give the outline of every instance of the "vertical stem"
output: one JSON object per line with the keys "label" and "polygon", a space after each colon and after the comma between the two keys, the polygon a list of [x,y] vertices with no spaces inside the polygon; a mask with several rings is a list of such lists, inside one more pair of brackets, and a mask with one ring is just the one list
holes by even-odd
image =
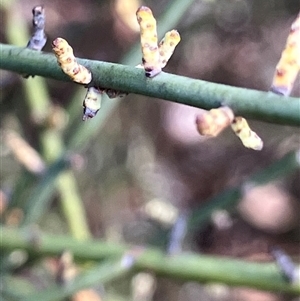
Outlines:
{"label": "vertical stem", "polygon": [[[51,112],[52,105],[45,79],[41,77],[30,78],[23,80],[23,84],[26,94],[26,99],[31,115],[32,120],[37,124],[46,124],[48,128],[40,133],[40,139],[42,146],[44,156],[48,162],[53,162],[58,158],[64,154],[64,148],[63,137],[59,128],[45,123]],[[59,173],[53,175],[58,178],[56,183],[61,197],[62,208],[72,234],[77,238],[82,239],[90,237],[90,234],[85,215],[85,210],[76,185],[76,180],[70,168],[60,178]],[[20,2],[12,0],[8,3],[4,3],[7,15],[7,21],[6,25],[7,39],[9,43],[25,47],[29,39],[29,34],[25,20],[19,14],[20,10],[17,6]],[[29,215],[25,217],[25,223],[37,221],[48,207],[52,190],[55,190],[54,179],[45,177],[41,181],[33,192],[33,200],[37,203],[35,204],[29,199],[30,209],[27,205],[25,212]]]}

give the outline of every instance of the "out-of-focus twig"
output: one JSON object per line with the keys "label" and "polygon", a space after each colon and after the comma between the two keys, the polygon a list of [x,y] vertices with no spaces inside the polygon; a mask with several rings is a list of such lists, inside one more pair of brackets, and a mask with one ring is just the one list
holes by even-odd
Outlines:
{"label": "out-of-focus twig", "polygon": [[276,261],[278,266],[282,272],[283,274],[290,283],[299,283],[300,279],[300,268],[296,266],[296,265],[292,260],[284,251],[277,247],[273,247],[271,250],[271,254],[272,254]]}
{"label": "out-of-focus twig", "polygon": [[[80,273],[78,266],[73,262],[73,256],[70,252],[66,251],[60,255],[57,265],[56,278],[56,283],[61,286],[67,288],[76,278]],[[71,298],[72,301],[82,301],[86,300],[93,301],[101,301],[100,297],[95,290],[91,289],[82,289],[73,294]]]}
{"label": "out-of-focus twig", "polygon": [[[90,272],[98,277],[97,282],[105,281],[103,279],[115,279],[115,272],[123,275],[133,267],[135,271],[150,271],[159,276],[166,276],[170,278],[186,281],[211,282],[218,282],[233,286],[245,286],[268,291],[279,292],[284,292],[296,295],[300,295],[300,286],[297,284],[293,284],[288,283],[277,269],[275,263],[258,263],[224,257],[189,254],[181,253],[173,256],[169,256],[158,250],[149,248],[133,251],[132,247],[120,244],[109,243],[98,240],[79,241],[67,236],[52,236],[47,234],[39,233],[32,236],[31,229],[25,228],[21,229],[5,227],[0,228],[2,239],[0,247],[0,251],[11,251],[15,249],[22,249],[27,251],[30,255],[34,256],[57,255],[67,249],[72,253],[75,259],[94,260],[98,261],[105,258],[118,258],[127,254],[134,254],[128,265],[128,260],[122,260],[122,264],[117,261],[105,267],[100,267]],[[88,276],[81,281],[78,277],[79,284],[74,278],[73,284],[69,287],[71,294],[75,291],[91,285],[91,282],[85,282],[87,278],[94,282],[96,276]],[[35,297],[27,300],[41,300],[36,298],[49,294],[53,291],[60,295],[64,289],[55,287],[46,291],[38,293]],[[81,285],[84,281],[85,285]]]}
{"label": "out-of-focus twig", "polygon": [[4,140],[6,144],[14,155],[20,164],[22,164],[26,169],[35,174],[39,174],[43,173],[46,167],[45,163],[38,152],[34,148],[29,145],[30,144],[16,132],[9,130],[4,131]]}
{"label": "out-of-focus twig", "polygon": [[23,225],[24,225],[36,222],[39,220],[48,207],[49,194],[51,196],[55,186],[57,177],[62,170],[67,168],[70,164],[70,159],[67,157],[63,157],[55,162],[46,172],[42,177],[28,199],[24,203],[24,216]]}
{"label": "out-of-focus twig", "polygon": [[51,301],[62,300],[67,297],[77,294],[75,293],[84,289],[100,283],[105,284],[113,280],[115,280],[125,276],[129,274],[133,267],[131,266],[126,266],[122,264],[122,260],[118,259],[105,262],[80,274],[67,284],[65,286],[57,285],[50,287],[45,290],[23,297],[23,301]]}
{"label": "out-of-focus twig", "polygon": [[246,193],[246,190],[254,186],[262,185],[271,181],[285,176],[299,169],[300,165],[300,150],[296,150],[286,155],[282,158],[263,170],[255,174],[239,185],[239,186],[223,191],[219,194],[211,199],[206,201],[204,205],[192,211],[190,216],[188,228],[191,229],[197,228],[202,226],[210,220],[212,213],[216,210],[225,209],[227,210],[233,208],[239,201],[242,197],[243,193]]}
{"label": "out-of-focus twig", "polygon": [[[62,109],[53,105],[49,95],[45,79],[36,76],[34,79],[30,78],[23,82],[23,85],[27,94],[26,100],[27,100],[32,120],[37,124],[42,124],[46,127],[40,134],[40,138],[44,156],[47,162],[53,162],[59,157],[64,155],[64,149],[62,131],[66,117]],[[85,211],[80,196],[79,196],[75,178],[71,170],[67,170],[63,177],[59,179],[57,183],[61,198],[62,207],[71,231],[74,236],[81,239],[86,238],[90,235],[87,223],[85,219]],[[33,199],[28,200],[29,206],[23,202],[17,202],[25,205],[25,223],[29,221],[33,222],[40,218],[39,214],[43,214],[48,206],[48,202],[52,194],[51,189],[54,190],[55,186],[53,186],[55,179],[52,177],[46,177],[53,172],[51,168],[32,193]],[[19,14],[16,1],[11,1],[6,8],[8,16],[7,21],[7,38],[9,42],[19,45],[25,44],[28,40],[29,34],[24,20]],[[33,9],[33,20],[34,32],[27,46],[36,54],[40,47],[43,47],[46,40],[44,31],[45,21],[44,8],[36,5]],[[23,74],[33,74],[28,71]],[[55,170],[58,171],[57,167],[54,163]],[[49,179],[49,185],[46,184]],[[55,176],[59,176],[58,172]],[[65,161],[62,158],[61,162]],[[24,180],[20,179],[21,183]],[[37,202],[34,205],[33,201]],[[29,215],[28,219],[26,214]],[[23,156],[23,159],[27,157]]]}
{"label": "out-of-focus twig", "polygon": [[[35,123],[40,124],[44,122],[48,115],[48,111],[50,106],[49,99],[48,90],[44,79],[38,77],[34,79],[30,78],[24,82],[24,89],[26,93],[26,99],[28,106],[30,109],[31,118]],[[28,43],[30,34],[25,21],[23,17],[21,16],[17,1],[12,0],[6,7],[6,11],[7,15],[6,20],[6,37],[9,43],[16,45],[24,45],[25,48]],[[21,74],[34,74],[26,71]],[[33,53],[38,54],[35,50],[30,49]]]}

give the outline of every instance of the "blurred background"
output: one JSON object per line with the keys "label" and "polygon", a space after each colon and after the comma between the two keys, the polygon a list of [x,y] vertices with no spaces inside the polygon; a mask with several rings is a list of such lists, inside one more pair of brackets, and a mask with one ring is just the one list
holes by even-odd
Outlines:
{"label": "blurred background", "polygon": [[[120,100],[104,100],[101,110],[93,120],[82,122],[82,103],[86,90],[79,85],[36,77],[25,79],[20,75],[0,70],[1,130],[1,166],[0,207],[2,223],[8,225],[36,224],[45,232],[55,234],[69,234],[79,239],[93,237],[111,241],[156,246],[163,249],[170,247],[170,232],[178,217],[187,220],[191,211],[198,210],[212,198],[247,179],[251,174],[263,169],[291,151],[299,148],[299,129],[249,120],[250,126],[264,140],[264,149],[258,152],[244,148],[240,141],[229,129],[216,138],[201,137],[196,130],[195,117],[199,109],[152,98],[131,94]],[[158,22],[159,39],[168,30],[175,28],[180,32],[182,39],[164,71],[213,82],[265,91],[269,90],[276,65],[284,48],[290,27],[300,10],[300,1],[217,0],[191,1],[166,1],[113,0],[107,1],[1,0],[0,42],[25,47],[32,31],[32,9],[35,5],[44,4],[46,16],[46,34],[49,39],[43,51],[51,52],[51,41],[62,36],[72,45],[76,56],[97,60],[135,65],[141,62],[138,28],[135,15],[137,8],[142,5],[150,6]],[[299,260],[300,241],[299,220],[300,201],[299,171],[256,188],[247,190],[235,210],[215,210],[211,218],[187,231],[176,251],[191,251],[214,255],[223,255],[259,261],[270,261],[269,246],[278,245],[295,259]],[[179,283],[166,279],[154,279],[156,288],[146,299],[134,298],[134,280],[131,286],[128,280],[105,287],[105,300],[255,300],[273,301],[288,300],[284,296],[247,289],[220,287],[214,288],[194,283]],[[52,278],[50,262],[26,266],[18,271],[12,280],[41,288]],[[48,166],[52,166],[57,180],[40,181]],[[300,97],[299,79],[291,96]]]}

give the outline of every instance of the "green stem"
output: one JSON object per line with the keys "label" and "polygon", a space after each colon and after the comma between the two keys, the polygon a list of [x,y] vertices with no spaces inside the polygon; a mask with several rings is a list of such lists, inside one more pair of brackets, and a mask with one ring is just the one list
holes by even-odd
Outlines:
{"label": "green stem", "polygon": [[183,281],[218,282],[233,286],[245,286],[268,291],[279,292],[277,291],[300,295],[300,288],[299,284],[290,284],[285,281],[284,277],[277,268],[275,263],[256,263],[224,257],[188,254],[181,254],[169,256],[156,249],[143,249],[139,248],[135,249],[126,245],[107,243],[100,240],[89,240],[82,242],[67,236],[53,236],[33,231],[29,228],[17,229],[18,228],[0,227],[1,239],[0,251],[11,251],[17,249],[23,249],[33,256],[59,255],[63,250],[68,250],[78,259],[98,261],[104,259],[118,257],[126,255],[130,257],[133,255],[135,271],[151,271],[160,276],[164,276]]}
{"label": "green stem", "polygon": [[132,268],[132,266],[127,266],[123,264],[121,260],[116,260],[114,261],[106,262],[99,265],[79,275],[69,283],[60,286],[58,285],[53,286],[39,292],[27,296],[22,299],[24,301],[50,301],[63,300],[63,299],[71,296],[77,292],[84,289],[97,285],[101,284],[105,284],[109,282],[120,278],[128,275]]}
{"label": "green stem", "polygon": [[198,208],[193,210],[189,219],[189,228],[192,229],[198,228],[202,226],[210,220],[212,213],[216,210],[224,209],[228,210],[234,207],[239,201],[247,189],[247,185],[249,185],[249,189],[256,186],[265,184],[273,180],[286,176],[299,169],[300,165],[300,150],[293,152],[289,153],[282,158],[260,172],[256,173],[236,187],[231,188],[225,191],[223,191],[219,194],[211,199],[206,201],[204,205]]}
{"label": "green stem", "polygon": [[76,185],[76,180],[73,173],[67,169],[70,165],[70,159],[65,156],[55,161],[47,170],[24,204],[24,219],[22,223],[24,226],[38,222],[49,206],[49,202],[53,193],[55,186],[59,187],[62,208],[68,223],[68,225],[73,236],[77,239],[87,239],[91,237],[90,233],[85,215],[85,209],[79,196],[78,189]]}
{"label": "green stem", "polygon": [[[68,169],[59,174],[55,180],[60,196],[60,203],[71,233],[75,238],[82,239],[90,238],[90,232],[88,227],[88,223],[86,219],[85,210],[78,188],[76,179],[72,170]],[[55,127],[51,127],[42,133],[42,138],[43,152],[48,162],[55,162],[59,157],[64,155],[65,151],[62,134],[60,129]],[[48,204],[51,199],[52,194],[48,194],[48,196],[40,199],[36,199],[36,203],[44,203],[44,210],[48,209]],[[40,214],[44,212],[41,209]],[[51,179],[49,183],[51,186]]]}
{"label": "green stem", "polygon": [[81,239],[85,240],[91,237],[91,234],[88,226],[88,222],[86,217],[86,213],[82,199],[80,197],[76,180],[74,173],[70,170],[66,170],[61,173],[57,179],[57,187],[59,188],[61,200],[61,204],[63,212],[68,224],[70,231],[74,238]]}
{"label": "green stem", "polygon": [[[66,170],[62,176],[58,176],[58,188],[61,198],[62,207],[72,234],[77,238],[84,239],[90,236],[87,222],[85,219],[85,211],[79,195],[75,177],[71,170]],[[23,86],[26,93],[26,98],[32,119],[38,124],[44,124],[51,111],[52,103],[48,91],[45,79],[40,77],[33,78],[29,77],[27,80],[23,79]],[[6,24],[7,29],[6,32],[7,40],[11,43],[17,45],[26,45],[29,39],[29,33],[27,28],[27,24],[21,15],[17,5],[17,1],[12,0],[5,8],[7,13]],[[53,126],[47,126],[49,127],[40,133],[40,138],[43,149],[44,158],[49,162],[55,161],[64,152],[63,142],[61,134],[61,130]],[[50,187],[54,188],[53,183],[54,179],[50,177],[49,187],[47,184],[37,187],[35,191],[41,192],[35,195],[33,199],[37,203],[33,204],[32,200],[29,200],[31,210],[26,210],[30,217],[25,217],[25,222],[32,220],[33,216],[37,219],[41,217],[37,214],[42,214],[47,207],[50,198],[45,196],[50,196]],[[43,192],[39,190],[41,186],[46,188]],[[34,51],[35,55],[40,52]]]}
{"label": "green stem", "polygon": [[[210,109],[222,105],[226,105],[232,108],[236,115],[240,115],[247,118],[251,118],[274,123],[300,126],[300,98],[284,97],[276,95],[270,92],[265,92],[212,83],[163,72],[154,78],[150,79],[144,76],[144,71],[133,67],[97,61],[82,59],[77,59],[80,63],[86,66],[92,71],[94,83],[97,86],[160,98],[205,109]],[[53,78],[58,80],[71,81],[61,70],[53,54],[39,53],[30,50],[9,45],[0,44],[1,68],[21,73],[28,73]]]}
{"label": "green stem", "polygon": [[56,180],[61,171],[69,167],[70,165],[70,161],[67,157],[62,157],[51,165],[41,179],[35,188],[32,192],[30,196],[26,201],[24,207],[24,216],[23,225],[27,225],[36,222],[48,208],[49,198],[52,194],[56,184]]}

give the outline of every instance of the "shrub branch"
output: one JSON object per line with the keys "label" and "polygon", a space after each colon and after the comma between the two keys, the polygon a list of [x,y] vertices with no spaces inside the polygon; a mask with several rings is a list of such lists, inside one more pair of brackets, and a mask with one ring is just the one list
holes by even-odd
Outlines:
{"label": "shrub branch", "polygon": [[[181,76],[163,72],[154,78],[150,79],[144,76],[144,71],[133,67],[129,66],[85,59],[78,59],[79,63],[89,68],[93,74],[93,84],[100,87],[114,89],[126,92],[144,95],[163,99],[188,105],[205,109],[209,109],[225,105],[231,107],[235,114],[248,118],[274,123],[300,126],[300,98],[286,97],[279,96],[269,92],[265,92],[213,83]],[[56,58],[52,54],[42,53],[10,45],[0,44],[0,53],[1,61],[0,68],[20,73],[37,75],[63,81],[71,81],[60,69],[56,62]]]}
{"label": "shrub branch", "polygon": [[132,249],[129,245],[124,245],[104,242],[100,240],[89,240],[82,242],[67,236],[50,235],[34,231],[29,228],[18,229],[16,228],[0,227],[1,236],[1,242],[0,251],[11,251],[17,249],[23,249],[33,256],[59,255],[63,251],[67,249],[78,259],[91,260],[113,259],[125,255],[134,256],[135,260],[134,265],[135,271],[151,271],[160,276],[165,276],[184,281],[214,282],[218,282],[233,286],[245,286],[263,290],[284,292],[299,295],[300,293],[300,286],[296,284],[289,284],[284,278],[274,263],[258,263],[224,257],[188,254],[182,253],[177,255],[169,256],[158,250],[149,248],[145,249]]}

